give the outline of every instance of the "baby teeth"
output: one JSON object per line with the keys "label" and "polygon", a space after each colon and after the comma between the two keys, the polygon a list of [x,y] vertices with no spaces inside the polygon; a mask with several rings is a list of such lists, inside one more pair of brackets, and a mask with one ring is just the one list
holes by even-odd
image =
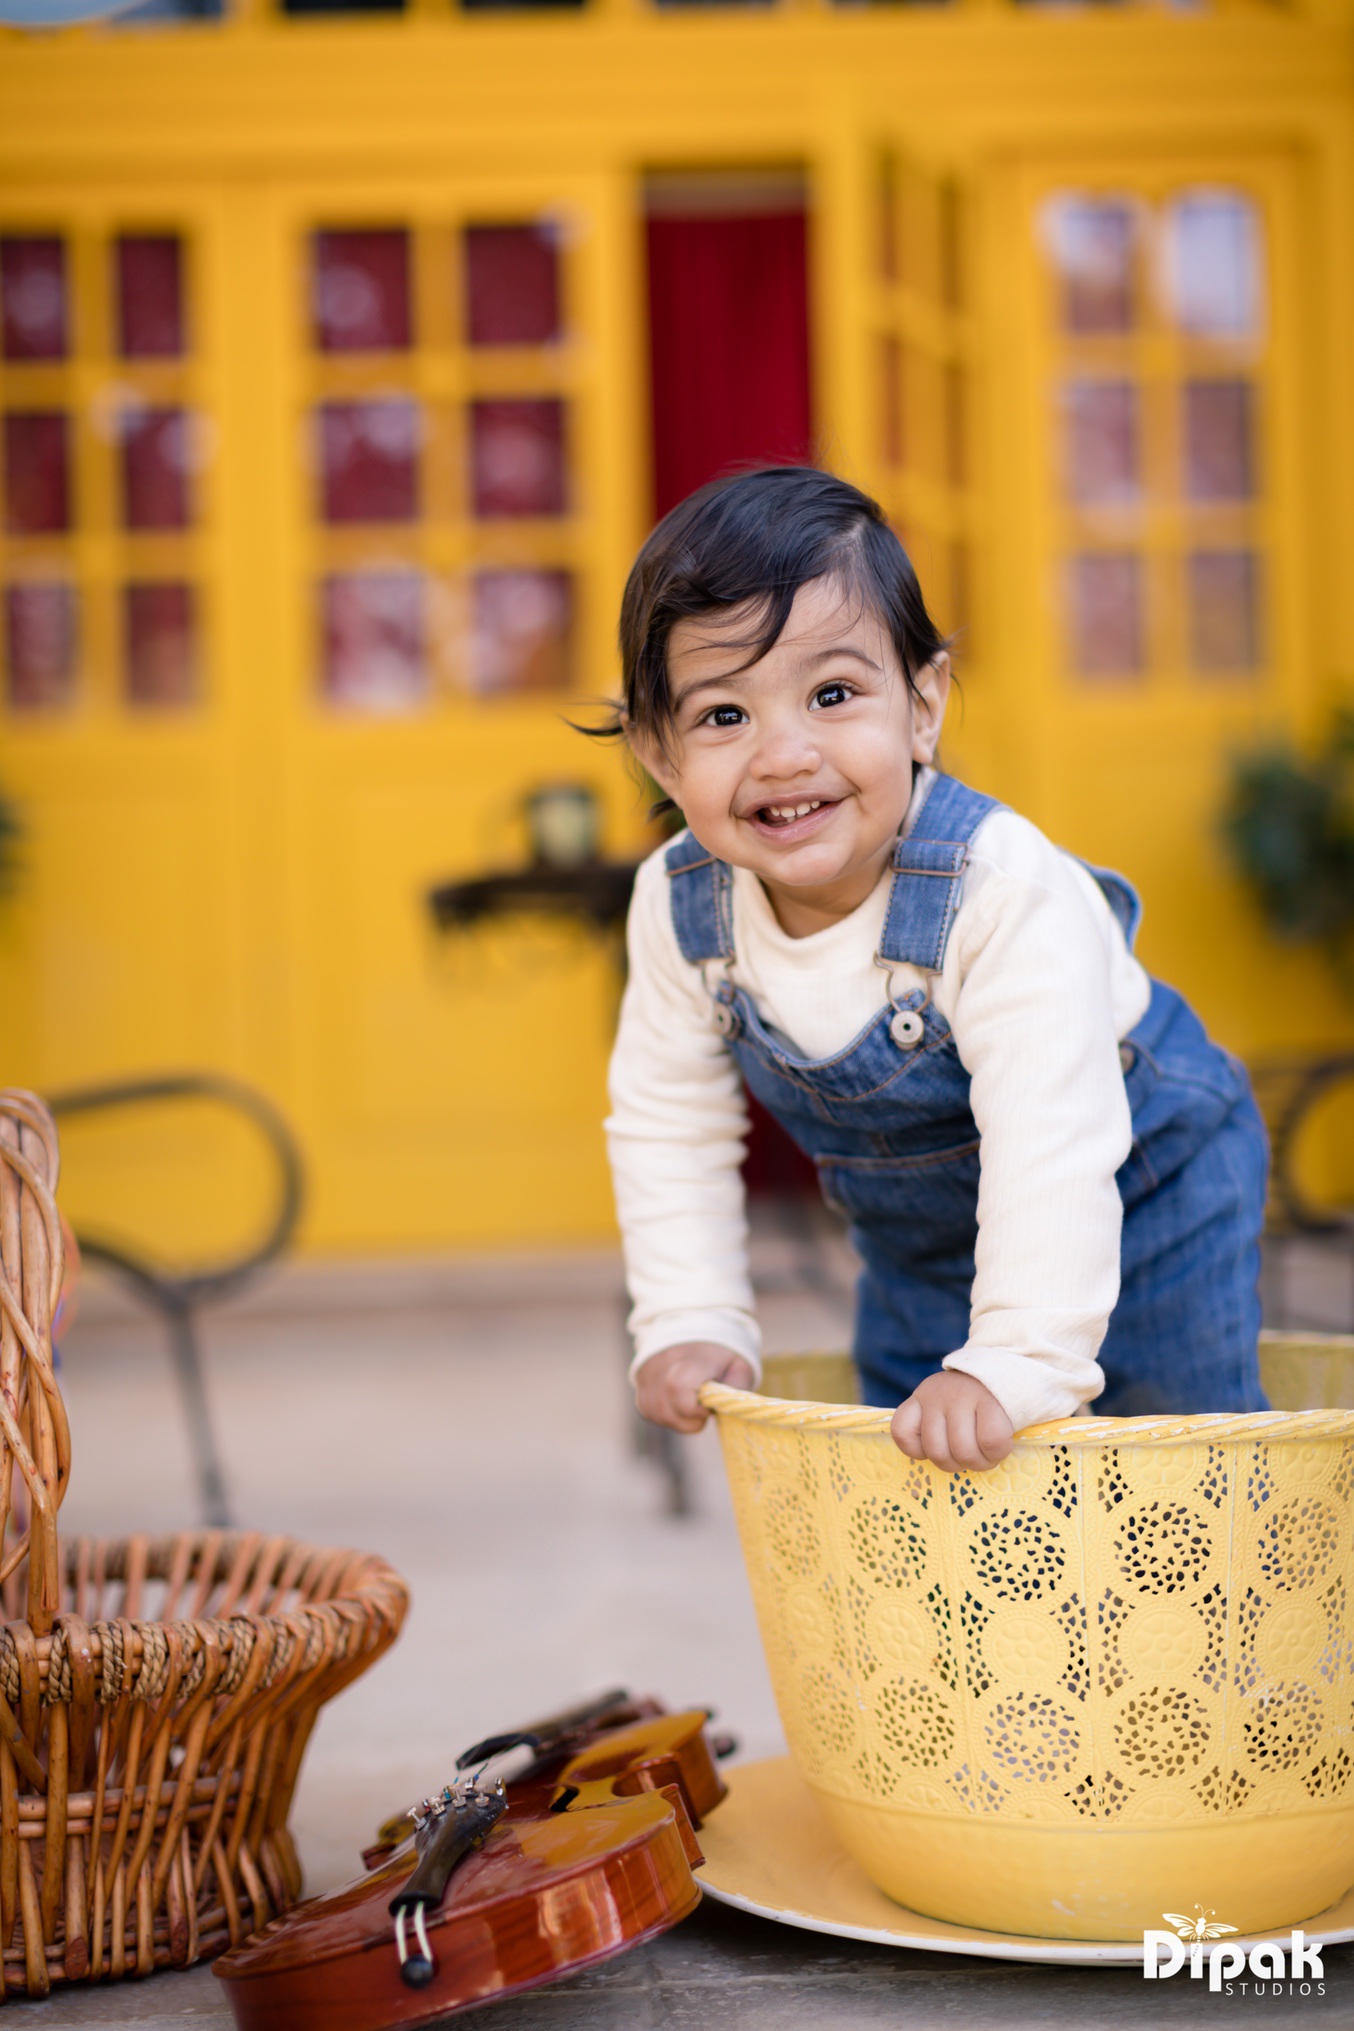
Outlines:
{"label": "baby teeth", "polygon": [[821,806],[821,799],[795,806],[779,807],[767,807],[771,816],[783,820],[790,820],[807,815]]}

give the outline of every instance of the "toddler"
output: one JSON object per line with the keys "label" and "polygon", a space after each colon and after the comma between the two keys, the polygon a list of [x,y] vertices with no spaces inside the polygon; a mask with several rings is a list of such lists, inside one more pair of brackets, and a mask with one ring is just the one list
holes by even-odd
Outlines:
{"label": "toddler", "polygon": [[661,521],[635,561],[621,610],[624,698],[616,726],[689,828],[640,867],[629,922],[630,973],[612,1065],[608,1138],[632,1301],[636,1394],[644,1415],[685,1432],[704,1423],[697,1391],[711,1378],[749,1388],[759,1376],[742,1181],[747,1086],[816,1164],[825,1198],[848,1218],[862,1260],[854,1348],[864,1402],[893,1406],[896,1444],[949,1470],[986,1468],[1003,1459],[1021,1427],[1093,1404],[1107,1415],[1264,1409],[1258,1373],[1258,1250],[1267,1168],[1266,1138],[1242,1066],[1210,1040],[1182,996],[1148,975],[1131,951],[1140,905],[1126,881],[1058,850],[1026,819],[941,772],[935,763],[950,684],[949,660],[906,555],[874,501],[825,471],[778,467],[706,486]]}

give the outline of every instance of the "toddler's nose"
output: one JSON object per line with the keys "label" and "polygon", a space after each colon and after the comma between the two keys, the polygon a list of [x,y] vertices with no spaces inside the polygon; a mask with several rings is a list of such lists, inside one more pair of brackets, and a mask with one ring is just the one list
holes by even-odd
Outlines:
{"label": "toddler's nose", "polygon": [[802,786],[820,767],[821,755],[814,741],[805,729],[791,725],[766,729],[753,760],[752,769],[759,782],[767,789],[787,791]]}

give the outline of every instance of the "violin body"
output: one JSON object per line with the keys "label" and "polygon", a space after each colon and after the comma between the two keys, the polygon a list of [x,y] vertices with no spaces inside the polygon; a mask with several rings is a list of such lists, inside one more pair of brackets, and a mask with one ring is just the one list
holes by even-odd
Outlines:
{"label": "violin body", "polygon": [[[508,1996],[598,1963],[673,1926],[693,1910],[701,1895],[691,1870],[701,1859],[694,1829],[725,1794],[704,1735],[704,1710],[678,1714],[653,1713],[627,1726],[606,1728],[565,1760],[539,1759],[523,1778],[499,1790],[496,1822],[453,1868],[437,1903],[424,1903],[418,1915],[429,1954],[405,1967],[403,1919],[393,1923],[428,1851],[411,1834],[360,1881],[299,1906],[217,1961],[240,2031],[372,2031],[417,2024]],[[477,1804],[493,1794],[471,1792]]]}

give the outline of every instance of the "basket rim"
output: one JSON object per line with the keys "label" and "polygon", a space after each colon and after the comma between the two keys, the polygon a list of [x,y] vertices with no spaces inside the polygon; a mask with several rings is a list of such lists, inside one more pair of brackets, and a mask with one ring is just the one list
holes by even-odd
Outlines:
{"label": "basket rim", "polygon": [[[1307,1442],[1326,1439],[1354,1439],[1354,1409],[1220,1413],[1146,1417],[1076,1417],[1029,1426],[1017,1434],[1012,1455],[1064,1447],[1082,1450],[1129,1446]],[[826,1404],[771,1397],[709,1381],[699,1391],[701,1403],[718,1417],[785,1429],[888,1435],[893,1413],[888,1409]]]}

